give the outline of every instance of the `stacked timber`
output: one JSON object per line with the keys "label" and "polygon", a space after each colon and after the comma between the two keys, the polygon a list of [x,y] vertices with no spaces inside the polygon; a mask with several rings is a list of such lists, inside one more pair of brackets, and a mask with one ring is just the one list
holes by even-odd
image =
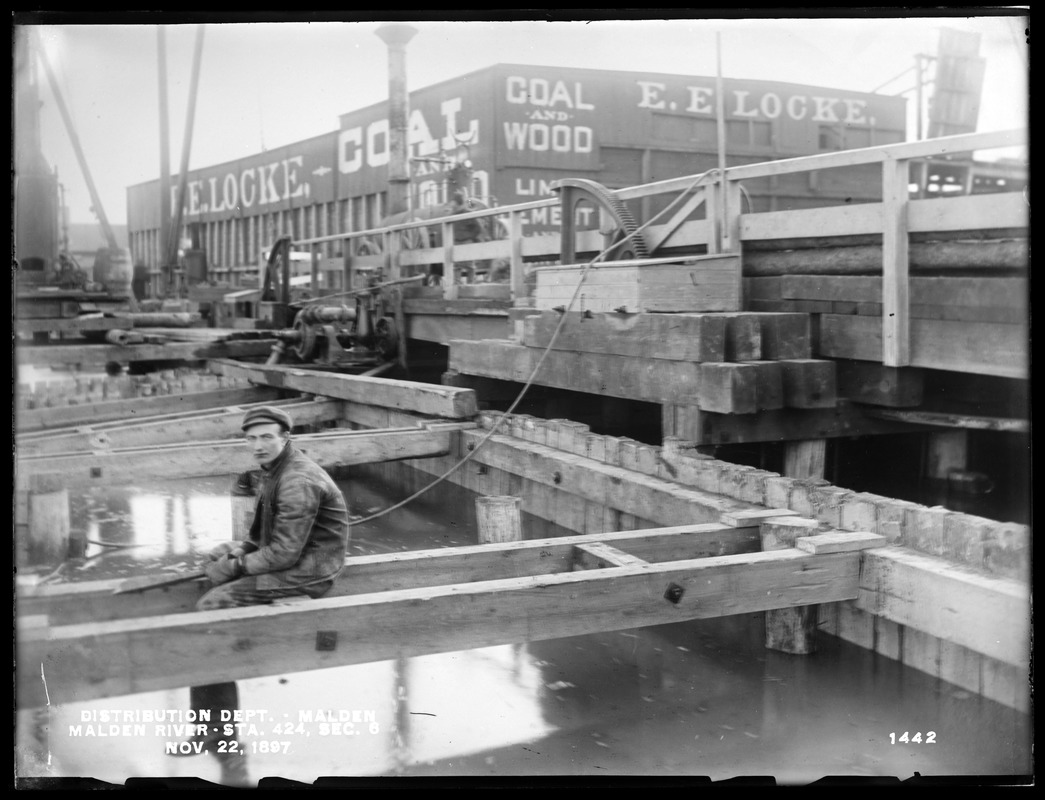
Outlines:
{"label": "stacked timber", "polygon": [[[909,305],[912,366],[1012,378],[1028,377],[1029,329],[1029,279],[999,270],[989,275],[913,275],[909,281]],[[752,310],[802,312],[813,315],[819,331],[819,353],[826,357],[881,362],[882,347],[882,279],[880,275],[815,273],[799,267],[798,274],[745,277],[745,292]]]}
{"label": "stacked timber", "polygon": [[661,313],[594,313],[529,310],[516,312],[518,340],[451,341],[447,382],[460,381],[460,375],[491,378],[522,383],[532,378],[537,385],[663,405],[667,433],[704,443],[708,419],[719,416],[756,416],[772,411],[831,409],[836,407],[835,362],[814,358],[809,320],[805,313],[759,312]]}

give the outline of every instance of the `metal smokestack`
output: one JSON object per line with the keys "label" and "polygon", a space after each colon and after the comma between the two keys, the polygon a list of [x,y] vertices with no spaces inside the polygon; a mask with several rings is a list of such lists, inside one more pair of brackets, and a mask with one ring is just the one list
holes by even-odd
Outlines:
{"label": "metal smokestack", "polygon": [[417,28],[404,24],[390,24],[379,27],[375,32],[388,46],[389,126],[389,169],[388,214],[402,213],[409,209],[409,190],[410,176],[407,135],[408,131],[409,101],[406,83],[406,65],[405,52],[406,44],[417,34]]}

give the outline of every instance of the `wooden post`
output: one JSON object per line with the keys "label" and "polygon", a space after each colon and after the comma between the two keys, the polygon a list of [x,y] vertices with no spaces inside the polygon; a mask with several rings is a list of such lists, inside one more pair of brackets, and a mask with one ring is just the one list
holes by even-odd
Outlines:
{"label": "wooden post", "polygon": [[524,305],[527,297],[527,290],[525,282],[525,264],[523,258],[522,244],[523,236],[522,230],[523,220],[520,212],[511,212],[509,216],[510,266],[510,295],[514,305]]}
{"label": "wooden post", "polygon": [[796,478],[820,478],[824,477],[826,454],[826,440],[822,439],[787,442],[785,450],[784,476]]}
{"label": "wooden post", "polygon": [[[765,617],[765,646],[769,649],[795,654],[810,654],[816,651],[816,629],[818,617],[818,608],[815,604],[792,608],[767,611]],[[826,439],[788,442],[785,451],[784,475],[793,478],[823,478],[826,450]],[[763,551],[791,548],[797,535],[811,535],[818,531],[818,523],[814,520],[786,517],[763,523],[760,530]]]}
{"label": "wooden post", "polygon": [[883,163],[883,190],[882,217],[883,221],[882,336],[882,363],[889,367],[903,367],[911,364],[909,281],[908,207],[909,193],[909,161],[890,158]]}
{"label": "wooden post", "polygon": [[521,541],[523,539],[521,527],[521,498],[513,496],[481,496],[476,499],[476,513],[478,525],[478,543]]}
{"label": "wooden post", "polygon": [[[790,608],[769,610],[765,612],[765,645],[767,649],[796,654],[810,654],[816,651],[816,627],[818,616],[818,605],[806,605]],[[763,551],[779,550],[792,548],[797,537],[817,534],[820,524],[815,520],[798,517],[779,517],[765,520],[759,525]]]}
{"label": "wooden post", "polygon": [[61,487],[59,475],[40,475],[30,480],[30,490],[28,496],[28,544],[24,554],[28,564],[38,565],[59,562],[66,558],[69,546],[70,528],[69,494],[66,488]]}
{"label": "wooden post", "polygon": [[968,432],[964,430],[955,430],[928,434],[927,477],[938,480],[946,480],[951,470],[963,470],[967,466]]}

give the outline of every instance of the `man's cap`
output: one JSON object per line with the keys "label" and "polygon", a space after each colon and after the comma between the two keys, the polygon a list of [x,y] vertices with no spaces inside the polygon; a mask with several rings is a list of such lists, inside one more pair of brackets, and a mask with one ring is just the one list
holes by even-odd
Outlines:
{"label": "man's cap", "polygon": [[290,431],[293,426],[291,418],[286,412],[278,408],[270,406],[262,406],[251,409],[245,414],[240,428],[245,431],[251,426],[259,424],[275,423],[281,425],[285,431]]}

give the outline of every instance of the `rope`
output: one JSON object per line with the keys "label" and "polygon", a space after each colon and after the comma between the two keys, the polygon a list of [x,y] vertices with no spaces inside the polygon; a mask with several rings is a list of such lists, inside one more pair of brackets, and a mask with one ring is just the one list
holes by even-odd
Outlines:
{"label": "rope", "polygon": [[353,522],[357,525],[372,521],[406,505],[442,482],[475,456],[511,415],[529,390],[554,344],[567,318],[567,313],[576,302],[587,274],[594,265],[604,259],[606,254],[618,248],[623,243],[637,235],[667,213],[693,191],[711,174],[718,172],[718,168],[713,168],[697,176],[691,184],[681,191],[672,202],[642,225],[629,232],[625,237],[615,242],[594,257],[583,267],[575,290],[568,304],[563,311],[548,343],[516,398],[508,408],[471,451],[430,483],[404,499],[382,510]]}

